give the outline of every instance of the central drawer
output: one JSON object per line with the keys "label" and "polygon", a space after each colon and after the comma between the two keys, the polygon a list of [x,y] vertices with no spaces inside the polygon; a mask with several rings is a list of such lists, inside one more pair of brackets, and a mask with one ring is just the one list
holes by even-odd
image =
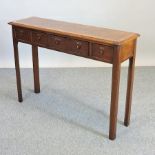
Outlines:
{"label": "central drawer", "polygon": [[68,47],[67,45],[68,49],[68,52],[72,54],[80,56],[87,57],[89,53],[89,46],[88,42],[84,41],[82,41],[74,39],[68,39],[68,45],[67,43]]}
{"label": "central drawer", "polygon": [[86,57],[88,56],[89,47],[88,49],[89,45],[88,47],[88,42],[84,41],[82,41],[66,37],[63,37],[55,35],[49,35],[48,40],[49,48],[53,49],[54,50],[65,52],[70,54]]}
{"label": "central drawer", "polygon": [[75,55],[86,57],[88,56],[89,48],[88,42],[84,41],[82,41],[74,39],[69,39],[68,42],[68,48],[69,52]]}

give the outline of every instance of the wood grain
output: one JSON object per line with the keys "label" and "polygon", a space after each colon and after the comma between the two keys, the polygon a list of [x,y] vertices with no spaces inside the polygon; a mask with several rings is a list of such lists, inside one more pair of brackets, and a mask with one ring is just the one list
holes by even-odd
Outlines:
{"label": "wood grain", "polygon": [[121,47],[121,51],[119,52],[121,52],[120,56],[121,58],[121,62],[123,62],[128,59],[132,57],[133,57],[134,53],[134,40],[132,40],[125,42]]}
{"label": "wood grain", "polygon": [[92,41],[103,42],[108,44],[119,45],[128,40],[137,38],[139,35],[136,33],[127,32],[123,31],[115,30],[104,28],[79,24],[72,23],[47,19],[36,17],[29,17],[29,18],[18,20],[8,23],[11,25],[27,28],[50,32],[73,37],[78,37]]}
{"label": "wood grain", "polygon": [[20,70],[19,57],[18,46],[18,42],[19,41],[15,40],[14,33],[14,31],[12,31],[13,36],[13,40],[14,54],[15,65],[16,75],[17,88],[18,96],[18,101],[21,102],[23,101],[22,92],[21,79]]}
{"label": "wood grain", "polygon": [[129,126],[130,120],[131,111],[132,97],[133,86],[134,76],[135,65],[136,49],[136,41],[135,39],[133,47],[134,49],[133,53],[133,57],[129,58],[129,61],[128,74],[127,87],[126,100],[125,112],[124,123],[125,126]]}
{"label": "wood grain", "polygon": [[100,61],[111,63],[113,67],[112,70],[112,78],[111,99],[110,112],[109,135],[109,139],[113,140],[116,138],[117,118],[118,108],[119,88],[121,67],[121,63],[129,58],[128,80],[127,85],[126,105],[125,112],[124,125],[128,126],[130,121],[131,106],[132,96],[133,83],[135,62],[136,48],[136,41],[139,34],[127,32],[96,27],[59,21],[45,19],[34,17],[25,19],[16,21],[9,23],[12,25],[13,35],[14,50],[16,73],[17,80],[18,100],[22,103],[22,95],[21,82],[19,61],[18,48],[18,42],[26,43],[32,45],[32,58],[33,62],[34,84],[34,89],[35,93],[39,93],[40,91],[39,68],[38,47],[42,47],[66,53]]}
{"label": "wood grain", "polygon": [[34,92],[36,93],[40,93],[40,86],[39,71],[39,66],[38,51],[38,47],[33,45],[32,46],[32,54],[33,68],[34,82]]}
{"label": "wood grain", "polygon": [[110,112],[110,116],[109,133],[109,139],[114,140],[116,137],[117,120],[118,107],[119,91],[120,75],[121,70],[120,53],[120,49],[121,49],[120,47],[116,47],[114,53],[114,58],[115,58],[113,62],[112,73],[112,78],[111,95],[111,101]]}

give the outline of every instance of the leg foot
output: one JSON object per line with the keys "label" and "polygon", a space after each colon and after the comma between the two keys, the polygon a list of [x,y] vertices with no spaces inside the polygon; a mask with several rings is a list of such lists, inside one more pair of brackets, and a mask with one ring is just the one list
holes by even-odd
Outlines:
{"label": "leg foot", "polygon": [[19,103],[20,102],[23,102],[23,98],[18,98]]}

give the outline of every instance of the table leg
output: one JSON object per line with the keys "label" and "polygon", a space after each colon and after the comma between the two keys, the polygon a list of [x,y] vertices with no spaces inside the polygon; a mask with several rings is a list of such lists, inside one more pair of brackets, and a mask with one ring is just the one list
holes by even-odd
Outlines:
{"label": "table leg", "polygon": [[38,47],[34,45],[32,45],[32,53],[33,67],[34,82],[34,92],[36,93],[40,93],[40,87],[39,72],[39,66],[38,51]]}
{"label": "table leg", "polygon": [[126,101],[125,111],[124,124],[126,126],[128,126],[130,122],[131,107],[132,99],[132,93],[133,87],[134,73],[135,65],[136,49],[136,44],[137,40],[134,41],[134,46],[133,57],[129,58],[129,61],[128,74],[127,88]]}
{"label": "table leg", "polygon": [[13,40],[14,52],[15,65],[16,73],[17,88],[18,94],[18,101],[21,102],[23,101],[22,93],[21,82],[20,68],[19,61],[18,44],[18,41]]}
{"label": "table leg", "polygon": [[130,121],[131,107],[132,97],[133,83],[134,75],[135,59],[134,57],[133,57],[129,59],[129,63],[128,74],[127,91],[126,100],[125,115],[124,121],[124,125],[127,126],[129,125]]}
{"label": "table leg", "polygon": [[120,76],[120,72],[121,66],[119,58],[120,58],[119,53],[120,55],[119,50],[117,51],[115,51],[114,56],[115,54],[115,59],[113,64],[112,73],[112,82],[111,99],[110,116],[110,120],[109,135],[109,139],[114,140],[116,137],[117,120],[118,106],[119,89]]}

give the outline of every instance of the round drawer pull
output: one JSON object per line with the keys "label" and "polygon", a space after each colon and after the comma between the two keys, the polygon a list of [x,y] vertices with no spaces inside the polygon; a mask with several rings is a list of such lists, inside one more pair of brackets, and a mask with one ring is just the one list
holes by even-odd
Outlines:
{"label": "round drawer pull", "polygon": [[55,44],[59,45],[57,44],[61,43],[57,40],[55,40]]}
{"label": "round drawer pull", "polygon": [[37,38],[37,40],[41,40],[41,36],[43,35],[40,34],[36,34]]}
{"label": "round drawer pull", "polygon": [[76,46],[78,50],[79,49],[82,47],[79,45]]}
{"label": "round drawer pull", "polygon": [[41,40],[41,36],[38,36],[38,40]]}
{"label": "round drawer pull", "polygon": [[55,38],[54,41],[55,39],[55,44],[58,45],[60,44],[61,40],[60,38]]}
{"label": "round drawer pull", "polygon": [[76,42],[76,48],[79,49],[81,48],[82,43],[80,42]]}
{"label": "round drawer pull", "polygon": [[104,51],[102,50],[100,50],[100,54],[103,55],[104,53]]}
{"label": "round drawer pull", "polygon": [[100,51],[99,51],[102,56],[104,53],[105,48],[102,46],[100,47]]}
{"label": "round drawer pull", "polygon": [[55,40],[55,43],[58,44],[58,42],[59,41]]}

